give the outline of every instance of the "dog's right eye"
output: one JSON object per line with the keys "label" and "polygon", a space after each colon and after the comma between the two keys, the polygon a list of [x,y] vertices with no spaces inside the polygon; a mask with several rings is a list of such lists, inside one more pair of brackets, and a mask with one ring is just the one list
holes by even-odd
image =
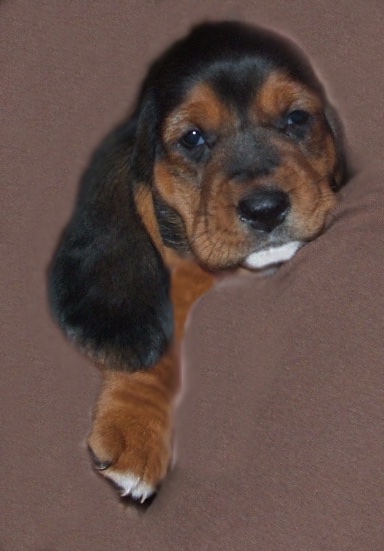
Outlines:
{"label": "dog's right eye", "polygon": [[292,111],[287,117],[287,121],[286,122],[287,126],[302,126],[306,124],[309,120],[310,119],[310,115],[307,111],[297,109],[297,110]]}
{"label": "dog's right eye", "polygon": [[180,143],[183,146],[189,149],[193,149],[206,143],[204,138],[202,134],[199,130],[194,129],[194,130],[189,131],[181,138]]}

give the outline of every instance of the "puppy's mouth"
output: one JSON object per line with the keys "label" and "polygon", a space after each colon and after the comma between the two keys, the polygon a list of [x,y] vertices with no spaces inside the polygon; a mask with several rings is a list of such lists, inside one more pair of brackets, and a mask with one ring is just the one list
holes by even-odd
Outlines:
{"label": "puppy's mouth", "polygon": [[275,245],[263,248],[261,251],[254,252],[247,256],[243,263],[243,267],[253,270],[258,270],[278,265],[290,260],[304,244],[302,241],[291,241],[281,245]]}

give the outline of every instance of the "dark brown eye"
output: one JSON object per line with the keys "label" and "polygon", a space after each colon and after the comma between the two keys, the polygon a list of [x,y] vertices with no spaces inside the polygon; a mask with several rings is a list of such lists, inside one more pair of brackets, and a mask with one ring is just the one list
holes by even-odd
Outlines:
{"label": "dark brown eye", "polygon": [[297,126],[301,126],[305,124],[309,121],[310,117],[309,113],[303,110],[293,110],[287,117],[287,126],[291,126],[293,125]]}
{"label": "dark brown eye", "polygon": [[200,131],[195,129],[188,132],[181,138],[180,142],[183,146],[188,148],[189,149],[193,149],[206,143],[204,138]]}

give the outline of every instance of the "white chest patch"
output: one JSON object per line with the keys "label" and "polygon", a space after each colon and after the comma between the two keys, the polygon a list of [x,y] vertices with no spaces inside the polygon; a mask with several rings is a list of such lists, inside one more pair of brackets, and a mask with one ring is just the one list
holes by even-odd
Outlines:
{"label": "white chest patch", "polygon": [[244,266],[251,269],[259,269],[267,266],[284,262],[292,258],[294,255],[303,244],[299,241],[293,241],[283,245],[269,248],[258,252],[253,253],[247,257],[244,263]]}

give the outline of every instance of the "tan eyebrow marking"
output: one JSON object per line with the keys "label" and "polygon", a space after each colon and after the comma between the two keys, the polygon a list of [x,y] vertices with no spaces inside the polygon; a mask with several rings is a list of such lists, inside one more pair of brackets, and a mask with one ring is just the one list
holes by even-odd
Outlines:
{"label": "tan eyebrow marking", "polygon": [[323,107],[321,98],[303,84],[293,80],[292,78],[282,72],[276,71],[271,73],[259,91],[251,108],[253,116],[260,122],[267,122],[286,113],[289,109],[300,109],[307,110],[312,113],[319,112]]}
{"label": "tan eyebrow marking", "polygon": [[191,91],[181,105],[176,108],[166,119],[163,126],[163,141],[170,143],[179,139],[183,133],[193,126],[197,127],[203,130],[208,129],[213,132],[219,130],[222,126],[230,123],[233,119],[233,115],[229,109],[218,97],[209,85],[205,84],[197,84]]}

